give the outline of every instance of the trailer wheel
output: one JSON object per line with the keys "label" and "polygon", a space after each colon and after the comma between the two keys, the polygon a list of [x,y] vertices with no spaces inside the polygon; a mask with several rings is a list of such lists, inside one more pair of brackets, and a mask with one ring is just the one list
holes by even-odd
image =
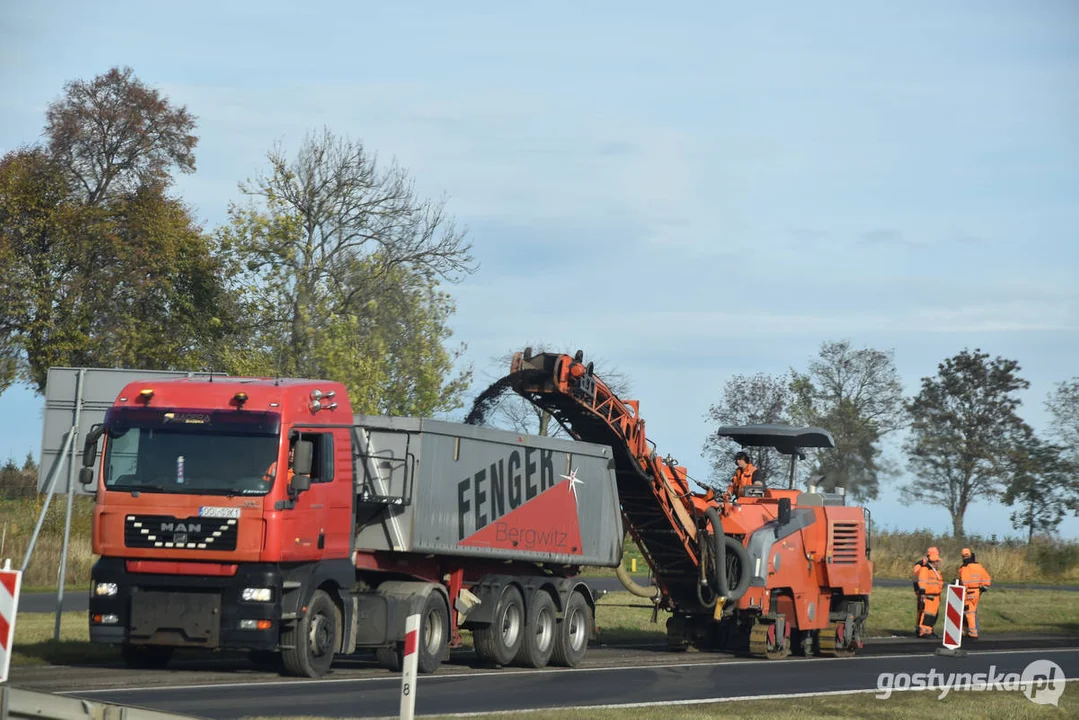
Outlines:
{"label": "trailer wheel", "polygon": [[449,620],[448,611],[441,595],[436,592],[430,592],[427,596],[421,619],[418,647],[417,668],[420,673],[432,673],[438,668],[448,647],[448,636]]}
{"label": "trailer wheel", "polygon": [[166,667],[171,659],[174,648],[167,646],[144,646],[128,644],[123,644],[121,651],[122,657],[126,666],[133,669],[162,669]]}
{"label": "trailer wheel", "polygon": [[508,665],[515,657],[524,639],[524,610],[521,592],[514,586],[510,585],[504,589],[495,608],[493,620],[489,626],[476,629],[474,633],[474,644],[478,655],[482,658],[500,665]]}
{"label": "trailer wheel", "polygon": [[308,604],[307,611],[300,620],[282,634],[282,645],[286,646],[282,653],[282,658],[286,671],[291,675],[315,678],[325,675],[329,670],[339,645],[340,628],[336,606],[325,591],[319,589],[314,592]]}
{"label": "trailer wheel", "polygon": [[536,590],[530,600],[524,631],[523,641],[514,661],[516,664],[528,667],[541,668],[547,665],[554,650],[556,636],[559,628],[556,616],[556,607],[550,595],[545,590]]}
{"label": "trailer wheel", "polygon": [[593,622],[592,611],[588,603],[580,593],[574,592],[569,595],[563,619],[559,623],[550,664],[567,667],[575,667],[584,659]]}

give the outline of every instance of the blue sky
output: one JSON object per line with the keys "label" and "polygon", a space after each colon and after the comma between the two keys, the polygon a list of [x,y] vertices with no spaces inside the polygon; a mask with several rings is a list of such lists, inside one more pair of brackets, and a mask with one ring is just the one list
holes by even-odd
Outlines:
{"label": "blue sky", "polygon": [[[1079,9],[1070,2],[838,3],[671,3],[195,2],[158,9],[136,2],[90,4],[5,2],[0,13],[0,153],[37,139],[46,107],[67,82],[125,64],[198,117],[197,172],[177,185],[207,228],[221,223],[237,182],[264,168],[264,154],[277,139],[293,150],[307,131],[327,126],[406,166],[425,195],[449,195],[449,209],[469,230],[482,269],[457,288],[456,339],[467,343],[479,387],[500,372],[490,358],[539,340],[582,349],[627,373],[653,439],[700,478],[708,474],[700,449],[708,429],[703,416],[730,375],[802,367],[825,338],[893,349],[908,392],[944,358],[968,346],[1015,358],[1032,384],[1023,411],[1037,428],[1046,421],[1042,401],[1055,382],[1079,375],[1079,242]],[[23,389],[0,395],[0,457],[23,456],[40,445],[40,401]],[[943,509],[902,506],[888,493],[870,508],[885,526],[950,528]],[[968,513],[967,527],[982,532],[1008,533],[1006,509],[980,505]],[[1079,519],[1061,529],[1079,538]]]}

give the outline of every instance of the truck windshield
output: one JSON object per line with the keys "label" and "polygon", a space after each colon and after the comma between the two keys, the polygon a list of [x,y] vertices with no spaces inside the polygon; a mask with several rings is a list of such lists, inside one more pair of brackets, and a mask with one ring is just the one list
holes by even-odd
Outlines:
{"label": "truck windshield", "polygon": [[265,495],[272,487],[279,440],[275,424],[239,423],[225,421],[213,422],[216,412],[180,416],[198,419],[181,421],[174,412],[148,418],[145,413],[111,413],[106,422],[109,438],[103,460],[105,486],[111,490],[186,494]]}

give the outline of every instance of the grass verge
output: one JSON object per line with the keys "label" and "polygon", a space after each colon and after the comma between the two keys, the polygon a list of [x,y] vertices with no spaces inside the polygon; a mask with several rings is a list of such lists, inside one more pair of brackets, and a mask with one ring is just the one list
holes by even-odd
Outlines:
{"label": "grass verge", "polygon": [[[659,705],[646,707],[569,709],[561,708],[523,712],[485,714],[481,716],[490,720],[505,720],[522,717],[534,720],[698,720],[718,717],[751,720],[823,720],[835,718],[893,718],[901,720],[923,720],[928,717],[1007,718],[1014,720],[1079,716],[1079,687],[1069,682],[1057,706],[1032,703],[1021,691],[989,692],[952,691],[941,700],[936,692],[900,692],[880,700],[872,693],[866,693],[678,705]],[[429,720],[447,720],[453,716],[424,716]],[[320,720],[319,718],[274,718],[273,720]],[[272,720],[267,718],[246,718],[242,720]]]}

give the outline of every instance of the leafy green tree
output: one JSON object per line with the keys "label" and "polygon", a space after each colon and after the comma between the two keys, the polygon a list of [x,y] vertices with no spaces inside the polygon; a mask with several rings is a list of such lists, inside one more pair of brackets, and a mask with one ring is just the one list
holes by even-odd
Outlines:
{"label": "leafy green tree", "polygon": [[1007,506],[1018,506],[1009,516],[1013,528],[1026,530],[1029,544],[1036,533],[1054,533],[1068,512],[1079,510],[1079,481],[1076,476],[1077,467],[1065,457],[1063,448],[1043,441],[1031,432],[1026,438],[1011,454],[1009,472],[1002,500]]}
{"label": "leafy green tree", "polygon": [[22,468],[22,472],[36,475],[38,471],[38,464],[32,452],[28,452],[25,459]]}
{"label": "leafy green tree", "polygon": [[184,108],[177,109],[133,77],[129,69],[113,69],[89,82],[76,81],[66,85],[66,94],[48,107],[45,145],[14,150],[0,159],[0,257],[8,277],[0,290],[0,382],[11,381],[13,372],[42,392],[50,365],[192,369],[213,360],[221,339],[233,331],[233,303],[224,288],[224,271],[210,238],[201,231],[182,202],[167,195],[170,169],[194,170],[192,120]]}
{"label": "leafy green tree", "polygon": [[824,342],[804,374],[791,369],[791,399],[790,415],[794,423],[825,428],[834,436],[836,448],[813,453],[813,473],[826,476],[826,484],[843,487],[848,494],[861,501],[874,499],[878,497],[880,479],[893,471],[882,457],[880,443],[886,435],[903,427],[905,422],[902,386],[894,361],[894,352],[868,348],[854,349],[849,340]]}
{"label": "leafy green tree", "polygon": [[[711,405],[706,417],[716,427],[769,423],[790,424],[790,411],[793,398],[789,382],[785,377],[759,373],[754,375],[734,375],[726,382],[720,402]],[[703,453],[710,459],[712,479],[716,486],[726,487],[734,473],[733,455],[741,448],[738,444],[711,432],[703,444]],[[786,470],[789,460],[774,450],[766,448],[749,448],[750,455],[762,478],[769,485],[775,487],[787,485]]]}
{"label": "leafy green tree", "polygon": [[230,366],[274,374],[342,379],[348,387],[358,410],[430,414],[458,407],[470,374],[451,374],[458,351],[446,347],[453,304],[440,287],[473,271],[470,245],[445,212],[445,202],[419,199],[406,172],[394,165],[382,169],[361,144],[324,132],[308,135],[292,160],[278,146],[268,153],[269,172],[239,186],[249,200],[246,206],[231,205],[229,223],[219,234],[234,271],[233,283],[242,300],[252,341],[230,351]]}
{"label": "leafy green tree", "polygon": [[904,445],[914,479],[901,488],[905,500],[944,507],[951,515],[955,537],[964,537],[964,516],[971,503],[980,498],[998,497],[1013,466],[1012,460],[1021,444],[1032,432],[1017,412],[1021,402],[1016,393],[1030,386],[1021,376],[1018,361],[995,357],[976,349],[963,351],[939,364],[937,375],[922,378],[920,392],[906,405],[912,419],[911,432]]}

